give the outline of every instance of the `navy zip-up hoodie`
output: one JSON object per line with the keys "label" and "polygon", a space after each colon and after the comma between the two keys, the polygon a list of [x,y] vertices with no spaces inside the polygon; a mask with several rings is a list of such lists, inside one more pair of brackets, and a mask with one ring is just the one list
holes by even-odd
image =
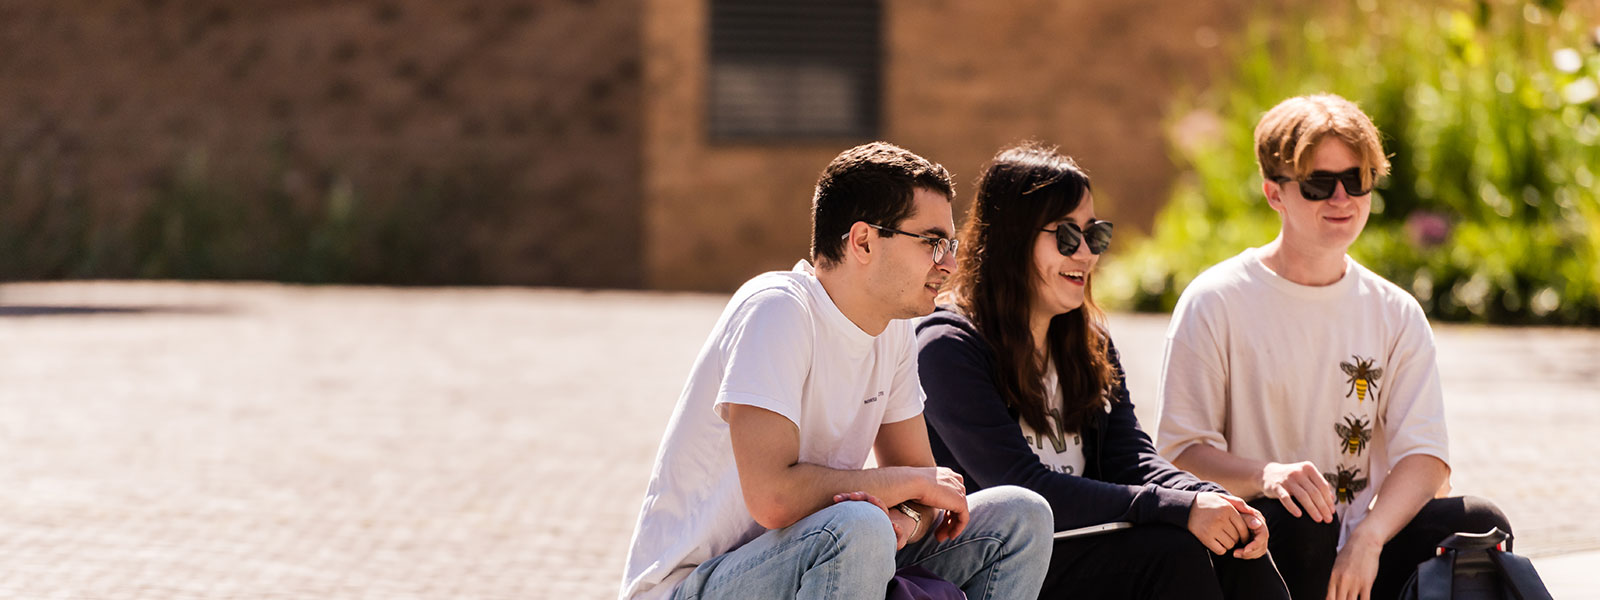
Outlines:
{"label": "navy zip-up hoodie", "polygon": [[1150,438],[1140,427],[1124,382],[1119,358],[1114,346],[1109,353],[1116,378],[1110,412],[1097,414],[1094,423],[1081,432],[1086,465],[1082,476],[1053,472],[1042,464],[1025,440],[1016,413],[1006,406],[996,383],[996,358],[992,348],[969,320],[949,307],[942,307],[917,325],[920,379],[927,397],[924,413],[936,462],[963,475],[969,493],[999,485],[1018,485],[1042,494],[1052,506],[1057,531],[1108,522],[1165,523],[1186,528],[1189,512],[1199,491],[1226,493],[1222,487],[1178,469],[1155,452]]}

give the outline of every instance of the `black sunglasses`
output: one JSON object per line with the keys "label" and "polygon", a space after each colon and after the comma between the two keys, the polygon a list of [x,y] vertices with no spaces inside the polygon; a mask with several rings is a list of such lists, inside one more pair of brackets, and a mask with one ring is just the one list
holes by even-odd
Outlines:
{"label": "black sunglasses", "polygon": [[[1314,171],[1305,180],[1298,180],[1303,198],[1313,201],[1319,201],[1331,198],[1337,184],[1342,183],[1348,196],[1364,196],[1372,191],[1371,184],[1377,181],[1376,169],[1371,169],[1369,183],[1363,183],[1360,168],[1352,168],[1340,172]],[[1271,180],[1280,184],[1297,180],[1282,176],[1275,176]]]}
{"label": "black sunglasses", "polygon": [[1041,231],[1055,233],[1058,251],[1064,256],[1071,256],[1075,254],[1083,240],[1087,240],[1090,253],[1097,255],[1101,254],[1108,248],[1111,241],[1113,224],[1108,221],[1096,221],[1086,230],[1081,230],[1077,224],[1069,222],[1059,225],[1053,229],[1041,229]]}

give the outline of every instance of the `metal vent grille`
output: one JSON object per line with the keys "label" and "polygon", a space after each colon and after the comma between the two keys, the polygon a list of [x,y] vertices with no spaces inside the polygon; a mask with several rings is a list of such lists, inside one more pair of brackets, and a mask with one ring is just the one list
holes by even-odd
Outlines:
{"label": "metal vent grille", "polygon": [[708,121],[712,140],[775,140],[801,138],[871,138],[878,137],[881,49],[881,2],[877,0],[712,0]]}

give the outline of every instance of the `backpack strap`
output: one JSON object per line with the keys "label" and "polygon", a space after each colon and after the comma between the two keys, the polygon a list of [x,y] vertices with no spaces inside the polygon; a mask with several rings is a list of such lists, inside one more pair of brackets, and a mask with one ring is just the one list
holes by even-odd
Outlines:
{"label": "backpack strap", "polygon": [[1552,600],[1550,593],[1527,558],[1505,552],[1491,551],[1487,553],[1492,562],[1499,568],[1502,576],[1502,582],[1510,588],[1519,600]]}
{"label": "backpack strap", "polygon": [[1450,600],[1453,586],[1454,564],[1454,552],[1447,552],[1418,564],[1414,579],[1417,600]]}
{"label": "backpack strap", "polygon": [[1484,550],[1495,550],[1510,551],[1511,535],[1495,527],[1488,532],[1476,534],[1472,533],[1457,533],[1449,536],[1437,544],[1441,548],[1446,548],[1461,551]]}

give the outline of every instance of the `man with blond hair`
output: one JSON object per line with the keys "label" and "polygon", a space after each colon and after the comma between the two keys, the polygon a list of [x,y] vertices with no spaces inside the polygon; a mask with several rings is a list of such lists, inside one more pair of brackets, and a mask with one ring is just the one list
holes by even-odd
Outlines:
{"label": "man with blond hair", "polygon": [[1281,219],[1279,236],[1262,247],[1249,249],[1203,272],[1182,294],[1171,320],[1161,381],[1157,451],[1183,469],[1219,483],[1263,512],[1272,535],[1268,546],[1296,600],[1394,598],[1418,563],[1433,555],[1433,546],[1451,533],[1510,527],[1495,505],[1476,497],[1442,497],[1449,490],[1448,442],[1432,332],[1419,303],[1404,290],[1362,266],[1346,254],[1369,218],[1373,185],[1390,170],[1376,126],[1355,104],[1337,95],[1291,97],[1264,114],[1254,132],[1265,200]]}

